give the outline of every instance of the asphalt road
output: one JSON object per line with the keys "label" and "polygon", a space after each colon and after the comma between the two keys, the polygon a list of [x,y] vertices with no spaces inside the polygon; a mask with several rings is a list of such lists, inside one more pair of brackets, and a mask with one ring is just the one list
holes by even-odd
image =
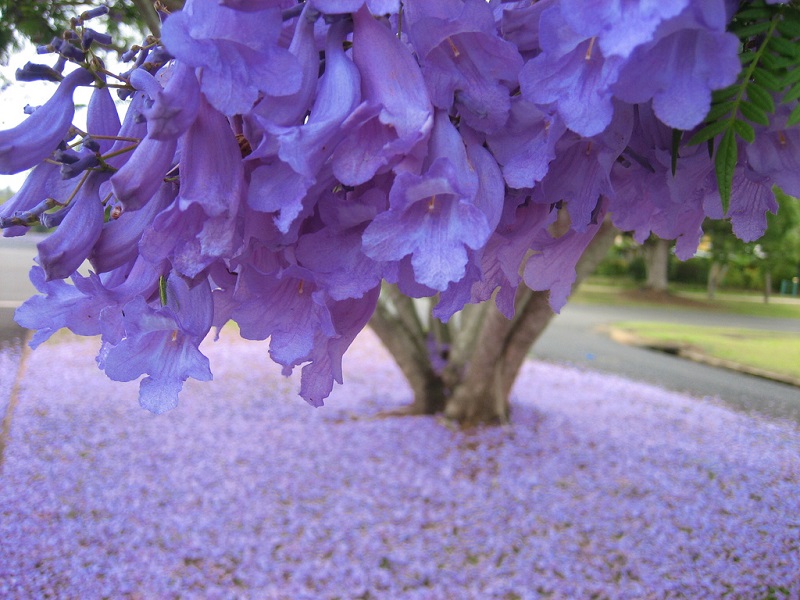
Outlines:
{"label": "asphalt road", "polygon": [[[603,325],[625,320],[652,320],[703,325],[721,325],[797,332],[800,337],[800,320],[758,318],[681,309],[641,308],[570,304],[552,322],[533,349],[533,355],[542,360],[575,365],[590,369],[619,374],[632,379],[648,382],[666,388],[702,397],[716,397],[735,409],[758,412],[770,416],[800,422],[800,389],[795,387],[696,363],[657,351],[623,345],[613,341],[599,330]],[[35,252],[36,238],[0,238],[0,343],[19,343],[25,332],[13,322],[13,309],[35,292],[27,277]]]}
{"label": "asphalt road", "polygon": [[693,310],[586,305],[574,303],[564,308],[561,314],[555,318],[534,347],[532,355],[542,360],[575,365],[590,369],[622,375],[629,378],[654,384],[669,389],[702,397],[716,397],[735,409],[756,412],[769,416],[800,422],[800,388],[697,363],[661,352],[616,343],[601,331],[603,325],[626,320],[671,322],[709,326],[726,326],[797,332],[800,344],[800,320],[761,318]]}
{"label": "asphalt road", "polygon": [[13,321],[13,314],[16,307],[36,292],[28,277],[28,272],[33,264],[33,258],[36,254],[35,243],[42,238],[0,238],[0,344],[24,338],[25,331]]}

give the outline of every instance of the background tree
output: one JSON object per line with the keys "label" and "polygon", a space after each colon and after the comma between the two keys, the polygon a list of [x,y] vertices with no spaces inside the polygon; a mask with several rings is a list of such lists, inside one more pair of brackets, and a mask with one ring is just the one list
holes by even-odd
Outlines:
{"label": "background tree", "polygon": [[[37,46],[47,44],[55,37],[60,37],[65,30],[69,29],[70,21],[88,9],[101,5],[109,6],[109,17],[104,24],[106,29],[120,44],[118,48],[121,52],[129,43],[121,26],[125,25],[142,32],[149,28],[157,32],[160,28],[160,21],[153,4],[148,0],[110,0],[109,2],[68,0],[0,0],[0,20],[4,24],[0,31],[0,63],[5,63],[12,52],[19,50],[23,40],[27,40]],[[184,0],[163,0],[163,5],[169,10],[180,10]]]}
{"label": "background tree", "polygon": [[670,251],[673,245],[671,241],[663,239],[655,235],[651,235],[643,244],[643,252],[645,260],[646,270],[646,280],[644,286],[647,289],[657,293],[664,294],[668,293],[669,281],[668,274],[669,276]]}
{"label": "background tree", "polygon": [[788,196],[778,190],[776,195],[780,208],[776,214],[768,216],[768,227],[763,236],[755,243],[759,257],[758,262],[764,283],[764,298],[767,303],[773,290],[783,277],[789,279],[800,274],[800,208],[796,199]]}
{"label": "background tree", "polygon": [[783,279],[791,280],[800,270],[800,213],[797,200],[776,190],[776,196],[780,207],[777,213],[768,215],[768,226],[764,235],[756,241],[747,243],[743,242],[732,233],[729,222],[709,220],[704,223],[704,229],[709,241],[710,263],[707,286],[709,297],[712,298],[728,273],[737,275],[736,280],[740,286],[747,284],[741,272],[751,271],[758,274],[765,302]]}
{"label": "background tree", "polygon": [[709,237],[710,259],[707,281],[707,294],[709,299],[713,299],[728,272],[737,253],[741,254],[744,250],[744,245],[731,231],[729,223],[723,221],[707,220],[704,224],[704,230]]}

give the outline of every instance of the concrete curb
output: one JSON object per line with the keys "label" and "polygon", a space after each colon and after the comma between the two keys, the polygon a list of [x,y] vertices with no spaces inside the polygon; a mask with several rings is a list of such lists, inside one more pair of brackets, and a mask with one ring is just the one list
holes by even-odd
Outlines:
{"label": "concrete curb", "polygon": [[798,387],[800,387],[800,378],[773,372],[763,369],[739,363],[710,356],[688,346],[674,343],[661,343],[647,340],[621,328],[610,326],[604,326],[597,329],[608,334],[613,341],[622,344],[642,347],[663,352],[700,363],[718,368],[722,368]]}

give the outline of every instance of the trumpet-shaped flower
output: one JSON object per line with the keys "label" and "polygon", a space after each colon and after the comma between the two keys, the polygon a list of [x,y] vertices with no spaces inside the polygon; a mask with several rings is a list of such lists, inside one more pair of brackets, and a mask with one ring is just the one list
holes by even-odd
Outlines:
{"label": "trumpet-shaped flower", "polygon": [[346,23],[342,21],[330,27],[326,47],[326,70],[320,82],[315,103],[305,123],[291,127],[270,126],[269,122],[264,121],[267,131],[276,138],[278,159],[257,167],[252,174],[249,190],[248,203],[254,209],[269,212],[280,211],[276,221],[280,230],[286,233],[303,208],[303,202],[312,186],[316,183],[320,171],[335,150],[342,135],[348,130],[342,125],[361,100],[359,71],[350,59],[345,56],[342,46],[347,32]]}
{"label": "trumpet-shaped flower", "polygon": [[147,375],[140,383],[140,405],[158,415],[177,406],[179,393],[185,380],[190,377],[203,381],[212,379],[207,358],[199,351],[198,346],[210,330],[213,313],[211,289],[206,281],[192,288],[175,274],[169,276],[166,287],[167,305],[156,308],[149,306],[140,295],[127,303],[120,309],[120,319],[123,336],[117,343],[105,341],[97,362],[110,378],[117,381],[132,381],[143,375]]}
{"label": "trumpet-shaped flower", "polygon": [[684,29],[678,29],[648,44],[637,47],[621,69],[618,78],[613,84],[614,95],[624,101],[631,103],[642,103],[652,99],[654,112],[663,123],[677,129],[690,130],[699,124],[710,110],[712,90],[723,88],[734,83],[742,67],[738,58],[739,40],[734,34],[697,27]]}
{"label": "trumpet-shaped flower", "polygon": [[603,131],[609,124],[613,116],[612,86],[618,78],[622,60],[617,57],[605,57],[599,48],[595,48],[593,39],[575,32],[569,27],[558,6],[552,6],[543,12],[540,19],[540,39],[542,53],[526,63],[520,74],[520,86],[524,98],[536,104],[544,105],[555,104],[559,115],[570,129],[583,136],[593,136]]}
{"label": "trumpet-shaped flower", "polygon": [[242,114],[250,110],[262,92],[271,95],[288,95],[299,91],[301,80],[298,60],[287,50],[277,44],[281,28],[281,9],[267,7],[262,10],[241,11],[221,5],[215,0],[188,0],[183,10],[170,16],[164,24],[162,38],[167,50],[185,64],[201,70],[201,90],[213,107],[227,115]]}
{"label": "trumpet-shaped flower", "polygon": [[14,174],[35,166],[46,158],[50,156],[67,134],[74,115],[73,93],[77,87],[91,84],[94,80],[94,75],[87,70],[77,69],[64,78],[49,101],[37,109],[19,125],[11,129],[0,131],[0,174]]}
{"label": "trumpet-shaped flower", "polygon": [[438,112],[432,139],[431,164],[423,175],[405,172],[398,175],[391,189],[389,210],[377,216],[364,231],[363,242],[367,255],[377,260],[398,261],[410,254],[416,280],[423,285],[442,291],[452,282],[461,280],[466,273],[467,255],[466,248],[477,249],[484,245],[491,232],[485,214],[474,203],[478,187],[479,174],[470,171],[464,146],[457,132],[446,114]]}
{"label": "trumpet-shaped flower", "polygon": [[105,211],[98,193],[100,178],[95,174],[90,174],[79,186],[66,208],[67,213],[58,229],[37,245],[39,260],[49,280],[66,278],[72,274],[89,256],[101,233]]}
{"label": "trumpet-shaped flower", "polygon": [[354,14],[353,59],[361,75],[361,90],[365,104],[350,117],[356,122],[355,129],[339,145],[333,155],[333,170],[336,177],[345,185],[358,185],[366,182],[381,170],[405,160],[415,160],[414,148],[428,137],[433,120],[432,108],[425,83],[416,60],[406,46],[399,41],[388,27],[372,17],[366,9],[362,8]]}
{"label": "trumpet-shaped flower", "polygon": [[411,28],[409,36],[420,57],[423,76],[431,95],[432,103],[438,108],[446,109],[454,105],[466,123],[475,129],[487,132],[496,131],[506,123],[510,106],[510,93],[517,85],[517,78],[522,65],[522,59],[515,46],[499,37],[489,5],[481,0],[468,0],[464,2],[406,2],[406,11]]}
{"label": "trumpet-shaped flower", "polygon": [[642,2],[631,0],[601,0],[597,2],[587,2],[580,0],[561,0],[561,10],[564,18],[575,31],[587,37],[597,37],[599,46],[606,56],[615,56],[628,57],[635,48],[652,40],[659,25],[665,21],[680,14],[686,8],[690,0],[663,0],[656,2]]}

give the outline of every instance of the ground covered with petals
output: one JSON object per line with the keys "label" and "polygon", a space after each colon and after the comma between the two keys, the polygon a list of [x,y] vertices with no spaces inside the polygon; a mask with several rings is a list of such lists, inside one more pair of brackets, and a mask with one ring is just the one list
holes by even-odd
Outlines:
{"label": "ground covered with petals", "polygon": [[[97,375],[92,357],[97,341],[58,336],[27,357],[0,481],[0,596],[7,598],[526,598],[733,598],[800,597],[800,432],[795,425],[770,422],[731,412],[709,400],[695,399],[615,377],[535,362],[526,364],[514,392],[512,426],[457,432],[432,417],[377,418],[377,414],[410,400],[402,378],[370,332],[362,333],[345,359],[345,387],[336,389],[324,408],[313,409],[295,395],[298,382],[281,378],[263,343],[244,342],[226,330],[220,342],[204,342],[214,367],[215,382],[188,383],[179,408],[158,417],[137,406],[137,383],[117,384]],[[19,355],[0,351],[0,407],[6,410]]]}

